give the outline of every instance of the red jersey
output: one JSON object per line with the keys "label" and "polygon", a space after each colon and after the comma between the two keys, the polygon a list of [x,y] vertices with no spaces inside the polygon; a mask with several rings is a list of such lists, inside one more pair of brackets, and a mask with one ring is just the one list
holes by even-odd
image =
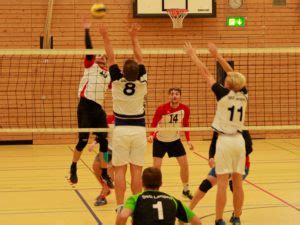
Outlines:
{"label": "red jersey", "polygon": [[[185,105],[180,103],[178,107],[176,108],[172,108],[170,104],[170,102],[168,102],[158,107],[153,118],[151,125],[151,127],[185,127],[189,127],[189,121],[190,111],[189,107]],[[180,135],[179,131],[159,131],[155,132],[152,132],[151,135],[156,137],[159,141],[166,142],[171,142],[180,139]],[[186,130],[185,134],[187,141],[190,141],[190,132]]]}

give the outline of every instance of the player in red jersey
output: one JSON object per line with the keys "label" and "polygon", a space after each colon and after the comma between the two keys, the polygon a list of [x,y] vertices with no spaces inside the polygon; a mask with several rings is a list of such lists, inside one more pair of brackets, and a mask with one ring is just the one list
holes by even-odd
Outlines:
{"label": "player in red jersey", "polygon": [[[183,186],[183,190],[182,194],[187,198],[192,199],[192,196],[189,189],[189,172],[188,161],[186,156],[186,152],[180,138],[180,134],[179,131],[159,131],[155,132],[152,132],[148,139],[149,143],[153,142],[153,166],[160,169],[162,164],[162,159],[167,152],[169,157],[176,157],[177,160],[180,167],[180,175]],[[174,87],[170,88],[168,92],[170,101],[169,102],[159,106],[156,111],[152,121],[151,127],[189,127],[189,122],[190,110],[188,106],[181,103],[181,89]],[[193,149],[193,145],[190,140],[190,132],[186,130],[185,134],[187,142],[191,150]]]}

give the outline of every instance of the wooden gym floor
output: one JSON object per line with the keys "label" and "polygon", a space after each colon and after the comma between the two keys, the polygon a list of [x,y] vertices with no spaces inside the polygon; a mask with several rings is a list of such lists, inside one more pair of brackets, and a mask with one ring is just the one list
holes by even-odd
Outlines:
{"label": "wooden gym floor", "polygon": [[[24,146],[0,146],[0,225],[83,225],[114,224],[115,216],[115,204],[114,193],[107,198],[109,202],[106,206],[98,207],[93,206],[94,200],[99,193],[99,186],[91,170],[92,163],[95,153],[85,150],[82,159],[78,164],[79,182],[76,186],[70,185],[67,180],[73,145],[28,145]],[[254,151],[251,156],[251,164],[250,173],[244,184],[245,200],[242,222],[243,225],[298,225],[300,220],[300,140],[287,139],[275,140],[254,140]],[[209,169],[206,158],[209,144],[208,140],[194,143],[196,147],[196,151],[188,151],[188,157],[190,165],[190,180],[191,190],[195,191],[199,184],[206,176]],[[171,194],[188,204],[188,201],[183,199],[181,195],[182,188],[179,176],[179,170],[176,160],[165,158],[163,165],[163,186],[161,190]],[[212,225],[214,220],[215,200],[215,187],[207,195],[197,206],[195,211],[202,219],[203,225]],[[232,208],[232,196],[228,191],[228,201],[224,217],[227,221],[230,217]],[[151,153],[149,144],[146,159],[146,166],[150,166],[152,162]],[[131,193],[127,190],[127,196]]]}

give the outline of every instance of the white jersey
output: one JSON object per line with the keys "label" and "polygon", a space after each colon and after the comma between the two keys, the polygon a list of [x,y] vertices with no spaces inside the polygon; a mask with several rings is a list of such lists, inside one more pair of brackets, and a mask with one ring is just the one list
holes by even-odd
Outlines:
{"label": "white jersey", "polygon": [[212,126],[214,130],[220,133],[229,134],[234,134],[238,132],[242,132],[244,129],[245,112],[246,112],[248,96],[247,91],[244,87],[240,92],[235,92],[224,87],[220,84],[217,83],[212,86],[212,90],[213,90],[218,100],[216,112]]}
{"label": "white jersey", "polygon": [[147,76],[144,65],[139,65],[140,71],[139,79],[133,82],[127,80],[123,78],[120,70],[116,64],[110,67],[110,73],[112,81],[112,88],[113,108],[114,114],[116,118],[121,119],[139,119],[144,118],[145,114],[144,106],[145,96],[147,93]]}
{"label": "white jersey", "polygon": [[93,63],[90,67],[86,68],[85,68],[83,77],[82,77],[79,85],[78,94],[79,97],[83,97],[93,101],[101,105],[103,105],[104,97],[105,97],[105,93],[108,88],[110,81],[110,79],[109,72],[103,68],[99,67],[96,63]]}

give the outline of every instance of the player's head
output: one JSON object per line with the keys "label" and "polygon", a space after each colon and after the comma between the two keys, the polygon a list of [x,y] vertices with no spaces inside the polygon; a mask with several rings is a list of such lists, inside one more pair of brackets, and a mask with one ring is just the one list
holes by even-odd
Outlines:
{"label": "player's head", "polygon": [[245,88],[246,83],[246,79],[244,75],[238,72],[228,72],[225,81],[225,87],[230,89],[236,92],[240,91],[244,86]]}
{"label": "player's head", "polygon": [[180,102],[181,96],[181,89],[177,87],[173,87],[168,90],[169,98],[170,102],[173,104],[178,104]]}
{"label": "player's head", "polygon": [[137,62],[133,60],[129,59],[124,62],[123,70],[124,78],[128,81],[136,81],[138,77],[139,71],[139,67]]}
{"label": "player's head", "polygon": [[107,63],[107,57],[104,53],[103,55],[97,55],[95,58],[95,63],[96,63],[101,67],[105,67]]}
{"label": "player's head", "polygon": [[158,190],[162,184],[162,174],[160,169],[153,167],[149,167],[145,169],[144,170],[142,175],[142,179],[143,187],[146,189],[154,190]]}

